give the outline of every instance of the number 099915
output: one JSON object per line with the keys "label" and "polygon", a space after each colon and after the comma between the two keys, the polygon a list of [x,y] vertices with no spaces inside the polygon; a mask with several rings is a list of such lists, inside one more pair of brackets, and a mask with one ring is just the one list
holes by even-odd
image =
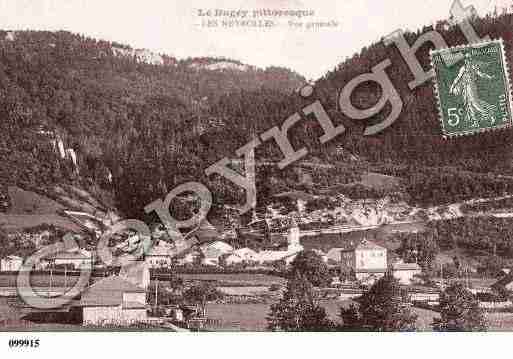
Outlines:
{"label": "number 099915", "polygon": [[8,344],[10,348],[38,348],[40,345],[40,340],[38,339],[10,339]]}

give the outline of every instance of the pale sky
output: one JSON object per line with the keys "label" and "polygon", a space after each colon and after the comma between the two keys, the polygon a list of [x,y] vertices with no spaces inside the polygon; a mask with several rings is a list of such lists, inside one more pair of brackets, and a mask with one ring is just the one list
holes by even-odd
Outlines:
{"label": "pale sky", "polygon": [[[414,29],[437,20],[448,18],[452,0],[223,0],[148,0],[144,1],[114,0],[0,0],[0,29],[13,30],[66,30],[96,38],[125,43],[135,48],[146,48],[159,53],[165,53],[179,58],[205,56],[229,57],[255,66],[264,67],[273,65],[291,68],[309,79],[315,79],[332,69],[346,57],[350,56],[364,46],[397,29]],[[295,9],[316,11],[313,18],[304,18],[302,22],[335,20],[339,22],[339,27],[310,30],[289,28],[288,22],[289,18],[280,20],[279,26],[267,30],[249,29],[201,28],[201,20],[197,15],[199,9],[237,9],[250,10],[263,8],[288,10]],[[511,6],[513,0],[462,0],[463,5],[474,5],[480,15],[493,11],[495,6]]]}

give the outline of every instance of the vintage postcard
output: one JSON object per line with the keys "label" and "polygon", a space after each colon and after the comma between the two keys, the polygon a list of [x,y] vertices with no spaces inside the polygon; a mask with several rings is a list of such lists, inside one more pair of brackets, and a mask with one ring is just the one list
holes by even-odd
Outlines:
{"label": "vintage postcard", "polygon": [[513,332],[513,148],[511,72],[513,57],[513,0],[347,1],[272,0],[114,1],[0,0],[0,333],[8,352],[41,350],[49,344],[44,333],[76,333],[75,339],[102,332],[102,337],[147,332],[150,341],[165,333],[193,333],[194,338],[214,332],[251,333],[328,332],[346,339],[354,332],[402,332],[416,339],[418,332]]}

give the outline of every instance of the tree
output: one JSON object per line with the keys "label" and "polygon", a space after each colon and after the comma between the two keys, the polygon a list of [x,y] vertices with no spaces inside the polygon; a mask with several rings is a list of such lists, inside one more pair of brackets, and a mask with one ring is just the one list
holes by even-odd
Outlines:
{"label": "tree", "polygon": [[448,287],[441,293],[440,300],[440,318],[434,318],[433,328],[437,331],[485,331],[487,328],[483,310],[479,307],[479,303],[472,293],[468,290],[460,283],[454,283]]}
{"label": "tree", "polygon": [[292,278],[297,275],[303,276],[313,285],[319,287],[328,285],[330,283],[331,277],[327,266],[319,255],[313,251],[307,250],[298,254],[291,264],[291,268],[290,273]]}
{"label": "tree", "polygon": [[416,262],[425,270],[431,270],[435,258],[439,251],[438,245],[432,233],[421,233],[423,234],[403,235],[401,245],[397,252],[406,263],[411,263]]}
{"label": "tree", "polygon": [[194,258],[193,264],[196,266],[200,266],[202,265],[205,258],[205,254],[200,250],[196,256]]}
{"label": "tree", "polygon": [[11,244],[8,237],[3,228],[0,228],[0,258],[6,257],[7,256],[11,254],[11,250],[10,248]]}
{"label": "tree", "polygon": [[343,329],[348,330],[379,331],[412,331],[416,329],[415,324],[418,316],[412,312],[408,300],[406,291],[401,288],[397,279],[387,273],[384,277],[379,279],[361,298],[359,307],[354,306],[347,309],[342,309],[340,315],[343,322]]}
{"label": "tree", "polygon": [[272,305],[270,313],[268,317],[268,328],[274,331],[278,330],[285,331],[328,331],[333,330],[334,326],[327,316],[325,309],[318,305],[314,297],[314,292],[312,284],[303,276],[298,274],[290,279],[287,284],[287,288],[281,300],[277,303]]}
{"label": "tree", "polygon": [[345,331],[358,331],[362,329],[361,323],[362,321],[358,308],[355,304],[351,304],[348,308],[340,307],[340,316],[342,320],[342,324],[341,329]]}
{"label": "tree", "polygon": [[503,268],[507,267],[507,262],[502,258],[498,256],[492,256],[494,255],[485,257],[482,261],[481,266],[477,269],[485,276],[490,277],[494,277],[498,278],[504,275]]}
{"label": "tree", "polygon": [[206,302],[221,299],[224,295],[219,291],[211,284],[206,282],[204,282],[193,286],[186,290],[183,294],[183,298],[187,301],[196,305],[200,305],[203,313],[205,313]]}

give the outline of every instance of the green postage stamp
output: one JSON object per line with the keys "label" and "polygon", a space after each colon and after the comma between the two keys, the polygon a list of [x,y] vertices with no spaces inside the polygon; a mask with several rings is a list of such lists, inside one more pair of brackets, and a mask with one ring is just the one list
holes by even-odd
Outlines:
{"label": "green postage stamp", "polygon": [[507,127],[512,124],[511,93],[509,74],[502,40],[495,40],[482,43],[437,50],[431,52],[431,60],[435,75],[434,81],[443,133],[444,137],[463,135]]}

